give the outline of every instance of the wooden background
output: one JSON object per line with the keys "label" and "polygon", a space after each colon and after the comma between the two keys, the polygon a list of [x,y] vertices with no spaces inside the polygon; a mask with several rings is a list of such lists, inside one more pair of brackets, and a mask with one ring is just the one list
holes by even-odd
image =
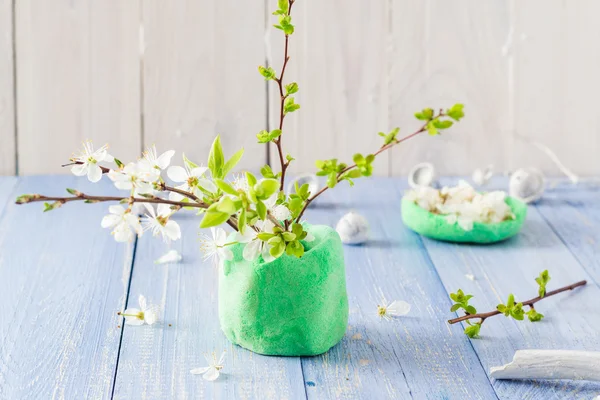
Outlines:
{"label": "wooden background", "polygon": [[[297,100],[303,108],[289,118],[283,146],[296,157],[293,172],[312,172],[315,158],[337,157],[348,161],[355,151],[368,152],[380,146],[377,132],[399,126],[408,134],[418,125],[411,114],[424,106],[446,106],[458,101],[466,105],[467,118],[456,128],[439,138],[421,137],[381,157],[376,170],[379,175],[401,175],[419,161],[433,161],[442,174],[467,174],[492,162],[498,172],[533,165],[551,174],[559,172],[548,158],[529,143],[536,140],[550,147],[565,164],[581,175],[600,174],[600,121],[596,96],[600,88],[600,26],[597,22],[600,2],[592,0],[499,0],[450,2],[441,0],[414,1],[404,0],[297,0],[293,13],[298,32],[291,39],[291,65],[287,77],[300,83]],[[113,153],[124,161],[136,157],[143,147],[156,143],[161,151],[168,147],[184,151],[193,159],[204,161],[213,136],[219,132],[229,155],[240,146],[247,148],[242,167],[257,169],[267,160],[267,149],[255,141],[257,131],[275,123],[277,96],[256,71],[268,59],[277,70],[281,64],[281,33],[271,28],[276,0],[0,0],[0,175],[68,172],[59,167],[85,139],[111,144]]]}

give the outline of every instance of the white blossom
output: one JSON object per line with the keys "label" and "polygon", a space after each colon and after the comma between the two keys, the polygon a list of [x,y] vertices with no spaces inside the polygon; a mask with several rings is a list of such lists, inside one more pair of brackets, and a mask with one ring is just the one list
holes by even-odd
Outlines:
{"label": "white blossom", "polygon": [[79,154],[72,156],[72,161],[79,163],[71,168],[72,173],[77,176],[82,176],[86,175],[91,182],[98,182],[102,176],[102,170],[98,163],[101,162],[111,162],[115,159],[108,153],[108,145],[103,146],[97,150],[94,150],[91,140],[83,143],[83,149]]}
{"label": "white blossom", "polygon": [[114,183],[117,188],[123,190],[127,190],[131,191],[135,189],[135,193],[139,193],[143,194],[152,192],[153,190],[152,182],[159,178],[141,168],[137,163],[132,163],[127,164],[122,170],[111,170],[107,175]]}
{"label": "white blossom", "polygon": [[475,222],[484,223],[497,223],[514,218],[511,208],[506,202],[506,193],[501,191],[495,191],[484,193],[479,193],[465,181],[460,181],[456,187],[445,187],[440,190],[432,188],[418,188],[407,193],[407,199],[414,202],[420,207],[436,214],[444,215],[446,220],[450,224],[456,224],[465,231],[472,230]]}
{"label": "white blossom", "polygon": [[385,299],[382,299],[381,304],[377,306],[377,314],[380,318],[390,321],[392,317],[396,317],[405,315],[409,313],[411,309],[411,305],[404,301],[399,301],[395,300],[388,304]]}
{"label": "white blossom", "polygon": [[224,360],[226,352],[224,351],[221,355],[218,361],[217,360],[214,351],[211,357],[206,355],[204,356],[208,366],[201,368],[196,368],[189,371],[193,374],[202,374],[204,379],[208,381],[214,381],[219,377],[220,373],[224,366]]}
{"label": "white blossom", "polygon": [[240,174],[232,176],[234,180],[230,181],[231,186],[236,190],[241,190],[247,193],[249,189],[249,185],[247,180],[245,176],[241,174]]}
{"label": "white blossom", "polygon": [[276,193],[263,202],[267,208],[268,212],[275,217],[278,221],[282,221],[287,220],[290,216],[290,211],[286,206],[282,205],[277,205],[276,202],[278,197],[278,193]]}
{"label": "white blossom", "polygon": [[[180,166],[171,166],[167,171],[168,176],[174,183],[183,183],[175,188],[192,193],[198,197],[202,197],[202,193],[198,187],[200,186],[207,191],[213,193],[217,191],[217,188],[214,183],[203,177],[208,168],[204,167],[198,167],[190,169],[186,163],[185,168]],[[184,197],[184,196],[174,192],[170,192],[169,198],[174,201],[181,201]]]}
{"label": "white blossom", "polygon": [[137,216],[128,211],[120,205],[113,205],[109,207],[109,214],[104,217],[101,222],[101,226],[104,228],[112,228],[112,233],[116,241],[123,242],[131,241],[134,237],[136,233],[140,235],[144,232]]}
{"label": "white blossom", "polygon": [[145,324],[152,325],[158,321],[158,311],[156,306],[148,306],[146,299],[143,295],[140,295],[138,299],[139,304],[139,308],[129,308],[119,314],[124,317],[126,325],[141,325]]}
{"label": "white blossom", "polygon": [[143,158],[139,162],[141,167],[147,170],[156,170],[160,173],[161,170],[164,170],[168,167],[175,152],[174,150],[170,150],[163,153],[159,156],[156,149],[155,145],[154,144],[143,153]]}
{"label": "white blossom", "polygon": [[227,235],[224,229],[211,227],[212,238],[207,235],[203,234],[200,235],[201,239],[201,244],[200,249],[204,254],[203,259],[206,260],[212,259],[217,265],[221,266],[225,260],[233,260],[233,252],[228,248]]}
{"label": "white blossom", "polygon": [[153,236],[161,235],[164,241],[168,243],[172,240],[177,240],[181,238],[181,231],[179,225],[174,221],[169,219],[173,212],[168,204],[159,204],[155,212],[153,205],[146,203],[144,203],[149,213],[142,219],[142,223],[144,230],[148,230],[152,231]]}

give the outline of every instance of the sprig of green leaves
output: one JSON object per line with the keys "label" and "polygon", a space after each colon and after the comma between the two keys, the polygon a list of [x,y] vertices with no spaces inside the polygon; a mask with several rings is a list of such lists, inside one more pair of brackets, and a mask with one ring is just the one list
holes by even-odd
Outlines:
{"label": "sprig of green leaves", "polygon": [[538,292],[539,297],[543,298],[545,296],[546,292],[546,287],[547,283],[551,280],[548,270],[545,270],[539,274],[539,276],[535,278],[535,280],[538,284],[539,285]]}

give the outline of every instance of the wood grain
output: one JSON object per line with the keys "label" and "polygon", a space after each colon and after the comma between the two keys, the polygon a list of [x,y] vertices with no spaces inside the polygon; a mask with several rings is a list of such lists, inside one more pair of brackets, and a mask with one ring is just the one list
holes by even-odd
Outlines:
{"label": "wood grain", "polygon": [[266,161],[266,146],[257,143],[256,134],[266,127],[266,91],[264,79],[259,75],[257,67],[264,63],[264,6],[262,1],[241,4],[233,0],[199,2],[192,0],[169,2],[158,0],[143,0],[143,88],[144,144],[148,146],[154,143],[161,149],[171,148],[185,152],[187,156],[199,164],[206,164],[211,144],[216,135],[220,133],[226,156],[231,155],[241,147],[245,147],[245,156],[236,169],[259,169]]}
{"label": "wood grain", "polygon": [[[115,389],[115,399],[143,398],[148,399],[181,399],[185,398],[204,399],[227,398],[234,399],[290,399],[305,398],[300,359],[291,357],[269,357],[256,354],[231,344],[220,330],[217,313],[218,270],[208,261],[203,261],[199,250],[198,231],[198,221],[194,214],[186,214],[177,219],[182,229],[182,240],[172,243],[171,249],[177,249],[184,258],[180,264],[157,265],[153,262],[170,248],[151,235],[144,235],[138,242],[128,306],[136,307],[140,293],[151,303],[160,306],[160,323],[152,326],[125,326]],[[215,351],[218,357],[223,350],[227,351],[225,367],[219,380],[213,383],[205,381],[200,375],[191,375],[190,369],[207,366],[203,355]],[[210,231],[201,232],[210,235]]]}
{"label": "wood grain", "polygon": [[16,161],[14,113],[14,60],[13,56],[14,52],[13,39],[13,1],[9,0],[0,0],[0,144],[0,175],[12,175],[16,173]]}
{"label": "wood grain", "polygon": [[[290,167],[295,173],[311,172],[315,170],[315,160],[337,158],[342,162],[351,163],[353,154],[358,152],[368,154],[377,151],[383,142],[376,132],[392,130],[388,123],[387,37],[388,39],[388,3],[384,1],[366,2],[359,0],[334,0],[326,2],[299,1],[293,8],[293,19],[297,30],[290,38],[290,60],[285,80],[289,82],[298,81],[299,91],[295,97],[302,108],[286,117],[283,142],[285,150],[297,159]],[[283,32],[271,27],[278,20],[269,14],[267,56],[276,72],[280,72],[283,56]],[[278,125],[279,107],[279,95],[273,83],[270,87],[270,125],[273,129]],[[388,176],[388,153],[381,155],[375,165],[375,174]],[[274,147],[271,153],[272,165],[278,165]],[[277,3],[271,0],[269,10],[274,9]]]}
{"label": "wood grain", "polygon": [[392,158],[392,175],[405,175],[414,164],[425,161],[433,162],[441,175],[469,174],[475,169],[494,163],[497,170],[505,170],[509,142],[508,123],[509,87],[507,61],[501,52],[509,34],[507,2],[500,0],[481,2],[470,1],[464,8],[442,0],[432,0],[424,2],[410,2],[395,0],[392,4],[392,53],[390,57],[390,123],[401,126],[405,134],[412,132],[422,124],[413,117],[414,112],[426,107],[446,108],[458,102],[465,104],[465,119],[438,137],[422,135],[394,150]]}
{"label": "wood grain", "polygon": [[[521,167],[525,163],[555,174],[560,172],[546,156],[526,141],[537,141],[549,146],[567,166],[582,174],[598,174],[600,169],[597,163],[588,162],[600,151],[600,124],[594,104],[587,96],[600,89],[600,78],[596,72],[600,66],[600,49],[596,46],[589,47],[587,43],[600,39],[600,27],[593,16],[600,11],[600,3],[590,0],[575,3],[558,0],[545,1],[538,0],[527,2],[515,1],[514,35],[515,39],[515,78],[514,85],[515,133],[521,140],[515,143],[512,164]],[[540,7],[544,9],[544,18],[538,18]]]}
{"label": "wood grain", "polygon": [[109,0],[100,2],[89,0],[76,1],[62,0],[47,2],[25,0],[16,2],[16,35],[18,68],[17,79],[19,173],[24,175],[46,173],[69,173],[60,167],[79,146],[83,140],[93,139],[98,147],[110,142],[113,155],[124,160],[135,159],[140,153],[140,73],[138,44],[140,4],[138,0],[127,1]]}
{"label": "wood grain", "polygon": [[[43,215],[40,204],[18,206],[11,202],[0,217],[0,345],[0,399],[81,398],[110,399],[120,337],[119,319],[116,314],[124,305],[132,259],[132,246],[118,245],[107,230],[100,229],[100,220],[106,212],[106,205],[70,204],[61,209]],[[29,177],[20,179],[14,193],[42,192],[55,194],[64,193],[64,187],[73,187],[83,190],[91,189],[91,185],[71,177]],[[107,181],[96,190],[111,191]]]}
{"label": "wood grain", "polygon": [[[454,292],[459,288],[475,296],[471,301],[481,311],[493,311],[498,303],[505,302],[510,292],[515,294],[517,301],[533,297],[537,292],[537,285],[534,279],[543,269],[548,269],[552,278],[547,289],[552,289],[584,279],[588,279],[588,285],[576,291],[545,299],[537,305],[536,309],[546,316],[542,322],[516,321],[500,316],[487,320],[483,326],[480,339],[472,339],[472,344],[487,373],[490,367],[503,365],[511,360],[516,349],[530,349],[597,350],[600,346],[600,338],[597,333],[600,329],[600,320],[591,316],[597,314],[596,305],[600,290],[586,271],[534,207],[530,207],[522,233],[504,242],[492,245],[459,245],[424,239],[424,243],[447,292]],[[534,381],[528,382],[493,381],[494,388],[499,399],[530,398],[546,398],[551,391],[553,397],[559,399],[591,398],[597,394],[597,385],[577,381],[555,382]],[[467,279],[466,274],[474,274],[475,281]]]}
{"label": "wood grain", "polygon": [[[308,397],[321,399],[354,398],[384,399],[425,398],[487,399],[494,398],[494,392],[487,377],[461,328],[446,323],[451,303],[418,236],[403,227],[400,217],[398,180],[375,179],[359,182],[353,189],[343,184],[330,191],[309,210],[307,218],[311,223],[333,225],[346,212],[353,210],[365,216],[370,224],[370,241],[362,246],[344,246],[350,310],[349,328],[342,342],[324,355],[302,359]],[[377,304],[381,304],[382,295],[389,301],[404,300],[413,306],[409,315],[388,322],[381,320],[376,314]]]}
{"label": "wood grain", "polygon": [[542,198],[535,206],[542,216],[570,250],[573,255],[591,276],[596,283],[600,283],[600,229],[600,210],[598,202],[600,198],[600,185],[592,183],[575,185],[565,182],[547,190]]}

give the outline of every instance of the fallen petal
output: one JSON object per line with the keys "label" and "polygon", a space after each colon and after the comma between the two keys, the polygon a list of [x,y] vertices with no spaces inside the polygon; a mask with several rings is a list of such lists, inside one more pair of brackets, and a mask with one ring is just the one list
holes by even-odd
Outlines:
{"label": "fallen petal", "polygon": [[182,256],[179,254],[177,250],[170,250],[165,254],[157,259],[154,263],[156,264],[177,263],[182,260]]}

